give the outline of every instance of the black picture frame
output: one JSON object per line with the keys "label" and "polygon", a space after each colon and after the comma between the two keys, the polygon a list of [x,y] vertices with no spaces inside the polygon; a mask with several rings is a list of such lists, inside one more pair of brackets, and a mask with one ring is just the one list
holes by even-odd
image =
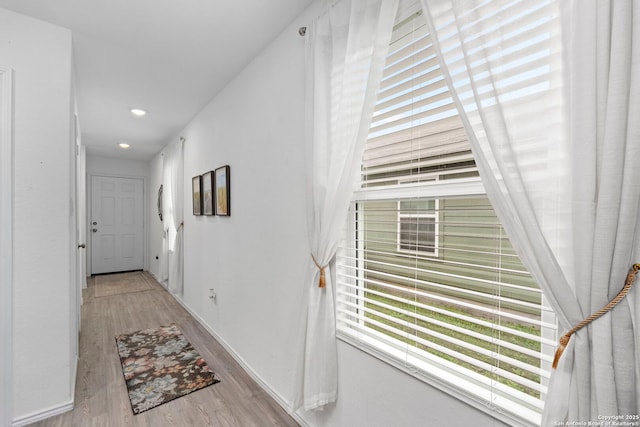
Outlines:
{"label": "black picture frame", "polygon": [[201,175],[197,175],[192,178],[192,193],[193,215],[197,216],[202,215],[202,196],[201,198],[202,190],[202,179]]}
{"label": "black picture frame", "polygon": [[230,216],[230,210],[231,206],[230,199],[230,166],[226,165],[215,169],[215,176],[214,180],[215,190],[215,215],[222,216]]}
{"label": "black picture frame", "polygon": [[214,208],[215,204],[214,199],[215,201],[214,190],[215,186],[214,171],[210,171],[203,174],[201,183],[202,187],[202,214],[206,216],[211,216],[215,215]]}

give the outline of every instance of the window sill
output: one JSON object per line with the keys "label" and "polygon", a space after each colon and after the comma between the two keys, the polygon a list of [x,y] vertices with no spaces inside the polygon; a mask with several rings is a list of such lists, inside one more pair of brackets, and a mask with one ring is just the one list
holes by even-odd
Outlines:
{"label": "window sill", "polygon": [[[511,426],[524,427],[539,427],[541,422],[541,414],[521,405],[498,396],[489,396],[488,391],[471,382],[450,374],[447,370],[440,366],[423,361],[365,335],[358,334],[350,329],[341,329],[336,332],[338,339],[368,354],[441,391]],[[500,404],[500,407],[494,406],[491,401]]]}

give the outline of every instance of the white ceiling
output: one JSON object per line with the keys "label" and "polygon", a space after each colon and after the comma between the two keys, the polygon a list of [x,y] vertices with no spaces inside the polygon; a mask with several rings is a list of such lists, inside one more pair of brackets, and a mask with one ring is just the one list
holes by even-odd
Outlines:
{"label": "white ceiling", "polygon": [[[149,160],[173,137],[237,74],[275,37],[310,4],[312,0],[48,0],[0,0],[0,7],[58,25],[72,30],[76,75],[77,96],[82,139],[89,154],[143,160]],[[129,111],[133,106],[149,111],[145,117],[136,118]],[[132,146],[127,150],[119,149],[117,144],[124,141]]]}

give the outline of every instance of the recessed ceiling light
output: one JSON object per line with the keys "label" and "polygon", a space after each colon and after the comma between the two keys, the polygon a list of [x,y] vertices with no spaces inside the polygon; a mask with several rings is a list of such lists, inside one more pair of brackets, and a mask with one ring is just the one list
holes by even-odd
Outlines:
{"label": "recessed ceiling light", "polygon": [[130,147],[130,145],[126,143],[120,143],[119,146],[121,148],[126,149]]}
{"label": "recessed ceiling light", "polygon": [[136,108],[133,108],[129,111],[134,115],[140,117],[144,116],[147,114],[145,110],[140,109]]}

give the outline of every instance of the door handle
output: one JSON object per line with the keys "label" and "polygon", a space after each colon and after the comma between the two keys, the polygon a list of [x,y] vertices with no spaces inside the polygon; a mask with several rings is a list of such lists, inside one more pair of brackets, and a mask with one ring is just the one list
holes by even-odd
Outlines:
{"label": "door handle", "polygon": [[92,231],[94,233],[95,233],[99,230],[97,228],[93,228]]}
{"label": "door handle", "polygon": [[86,248],[86,246],[83,242],[82,244],[80,244],[79,243],[78,248],[84,248],[82,249]]}

